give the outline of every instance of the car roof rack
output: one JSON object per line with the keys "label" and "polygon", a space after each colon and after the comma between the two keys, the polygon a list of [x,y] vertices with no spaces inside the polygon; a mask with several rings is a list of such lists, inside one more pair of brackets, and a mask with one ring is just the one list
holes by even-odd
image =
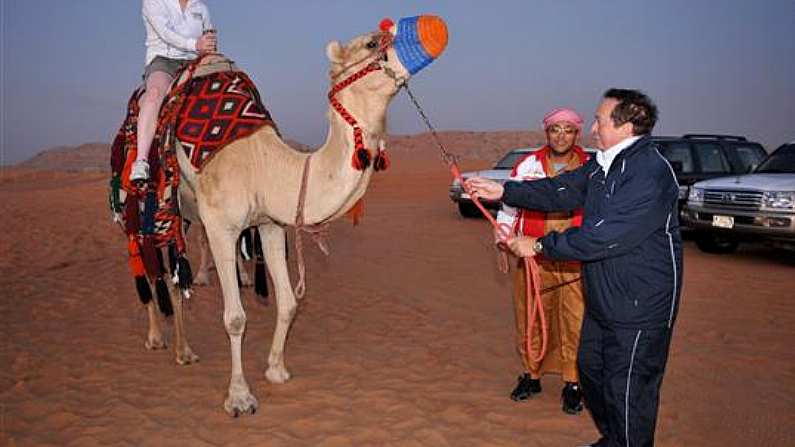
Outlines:
{"label": "car roof rack", "polygon": [[722,140],[743,141],[747,141],[746,137],[740,136],[729,135],[711,134],[686,134],[681,138],[690,139],[715,139]]}

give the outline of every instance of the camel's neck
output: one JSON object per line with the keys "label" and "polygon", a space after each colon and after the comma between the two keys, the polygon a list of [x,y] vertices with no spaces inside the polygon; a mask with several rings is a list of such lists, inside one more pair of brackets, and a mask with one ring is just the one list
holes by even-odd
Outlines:
{"label": "camel's neck", "polygon": [[[346,212],[363,196],[373,172],[372,167],[361,171],[352,168],[352,160],[355,149],[353,133],[353,129],[333,108],[329,106],[329,132],[325,144],[312,155],[306,193],[304,215],[307,224],[333,220]],[[340,102],[356,120],[363,131],[364,143],[374,157],[380,139],[386,139],[386,108],[388,104],[388,98],[378,97],[363,98],[343,90],[337,97]]]}

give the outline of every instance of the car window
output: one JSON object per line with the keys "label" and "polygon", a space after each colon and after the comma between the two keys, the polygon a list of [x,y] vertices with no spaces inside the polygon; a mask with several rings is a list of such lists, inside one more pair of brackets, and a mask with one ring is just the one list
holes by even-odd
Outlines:
{"label": "car window", "polygon": [[526,155],[529,152],[510,152],[495,164],[494,169],[512,169],[518,160]]}
{"label": "car window", "polygon": [[731,171],[728,162],[725,158],[719,145],[714,143],[693,143],[695,152],[700,164],[702,173],[730,173]]}
{"label": "car window", "polygon": [[685,174],[689,174],[694,172],[694,165],[692,153],[688,144],[684,143],[673,143],[661,144],[662,154],[669,162],[673,163],[677,162],[681,164],[682,167],[681,172]]}
{"label": "car window", "polygon": [[757,168],[756,173],[795,173],[795,144],[791,144],[783,146],[778,149],[766,160]]}
{"label": "car window", "polygon": [[756,168],[765,158],[767,154],[759,145],[745,145],[729,145],[725,147],[731,154],[739,165],[741,172],[748,172]]}

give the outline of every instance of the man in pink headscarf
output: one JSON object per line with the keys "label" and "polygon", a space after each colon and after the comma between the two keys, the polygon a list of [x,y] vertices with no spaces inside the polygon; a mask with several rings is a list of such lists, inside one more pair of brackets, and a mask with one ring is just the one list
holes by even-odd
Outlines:
{"label": "man in pink headscarf", "polygon": [[[548,346],[545,358],[538,363],[529,357],[525,338],[530,337],[534,352],[540,352],[540,327],[536,326],[533,334],[527,334],[527,298],[523,263],[519,261],[514,278],[514,299],[516,323],[516,344],[525,369],[511,395],[512,400],[521,401],[541,392],[540,376],[549,372],[561,374],[565,383],[562,393],[562,408],[565,413],[578,414],[583,407],[576,363],[584,306],[579,262],[557,262],[538,256],[539,263],[543,305],[548,327]],[[527,181],[556,176],[561,173],[577,169],[587,161],[588,155],[576,143],[582,127],[583,120],[574,110],[559,107],[549,113],[542,119],[547,141],[545,146],[521,159],[514,166],[510,180]],[[504,204],[498,215],[498,223],[510,226],[512,234],[538,238],[552,231],[560,232],[572,226],[580,226],[582,222],[582,211],[566,212],[541,212],[514,208]]]}

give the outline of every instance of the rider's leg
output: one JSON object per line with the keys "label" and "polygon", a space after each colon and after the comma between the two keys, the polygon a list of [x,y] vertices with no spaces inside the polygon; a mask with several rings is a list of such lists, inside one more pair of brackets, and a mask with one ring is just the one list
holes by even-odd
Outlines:
{"label": "rider's leg", "polygon": [[169,74],[161,71],[156,71],[149,74],[146,80],[146,91],[139,101],[139,114],[137,124],[137,141],[138,143],[136,161],[131,172],[131,180],[140,180],[148,178],[148,165],[147,161],[151,144],[156,130],[157,119],[161,105],[168,91],[168,89],[173,79]]}

